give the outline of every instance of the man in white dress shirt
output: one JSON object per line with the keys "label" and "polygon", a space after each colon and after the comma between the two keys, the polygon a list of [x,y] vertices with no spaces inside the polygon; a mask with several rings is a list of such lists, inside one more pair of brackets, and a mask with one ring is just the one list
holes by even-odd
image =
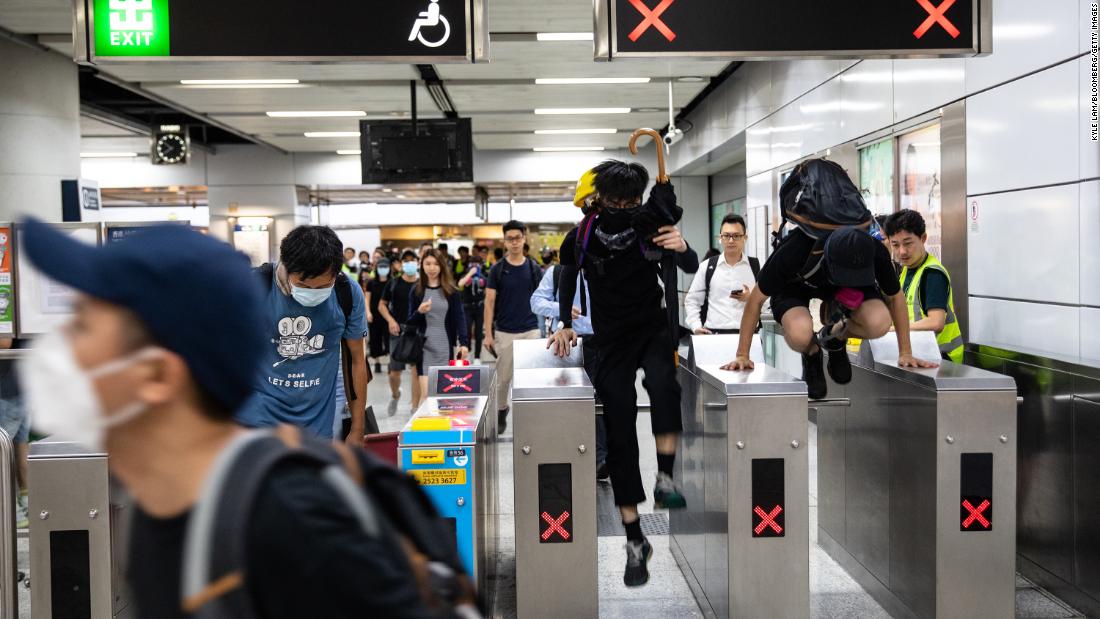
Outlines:
{"label": "man in white dress shirt", "polygon": [[688,327],[696,334],[738,333],[746,301],[755,284],[759,266],[757,259],[746,255],[744,251],[747,239],[745,220],[740,215],[730,214],[723,219],[718,239],[724,252],[710,258],[696,274],[685,299],[686,319]]}

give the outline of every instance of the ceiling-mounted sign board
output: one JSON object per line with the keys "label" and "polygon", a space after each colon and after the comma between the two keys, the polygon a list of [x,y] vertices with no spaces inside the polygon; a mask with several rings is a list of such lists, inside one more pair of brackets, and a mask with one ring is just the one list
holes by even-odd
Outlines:
{"label": "ceiling-mounted sign board", "polygon": [[79,0],[75,2],[74,36],[76,61],[100,64],[133,61],[229,61],[252,60],[430,63],[487,61],[488,57],[487,0],[374,0],[312,4],[291,0]]}
{"label": "ceiling-mounted sign board", "polygon": [[625,58],[682,57],[760,59],[826,57],[863,58],[908,58],[967,57],[991,53],[991,0],[734,0],[596,0],[595,5],[595,54],[597,61]]}

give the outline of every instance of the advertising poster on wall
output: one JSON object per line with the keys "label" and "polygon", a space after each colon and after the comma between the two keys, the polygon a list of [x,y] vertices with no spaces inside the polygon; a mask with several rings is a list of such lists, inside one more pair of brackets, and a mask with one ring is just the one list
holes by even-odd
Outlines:
{"label": "advertising poster on wall", "polygon": [[928,239],[926,245],[927,250],[937,258],[941,258],[942,229],[940,128],[938,124],[900,136],[898,143],[900,182],[900,205],[902,209],[911,209],[920,212],[926,221]]}
{"label": "advertising poster on wall", "polygon": [[894,160],[893,139],[888,139],[868,146],[860,150],[860,188],[869,209],[876,215],[894,213]]}
{"label": "advertising poster on wall", "polygon": [[12,243],[11,228],[3,225],[0,229],[0,335],[10,335],[14,333],[14,320],[15,306],[12,276]]}
{"label": "advertising poster on wall", "polygon": [[[41,274],[31,263],[21,249],[18,264],[18,279],[15,283],[18,287],[19,336],[25,336],[46,333],[59,327],[69,319],[76,294],[72,289],[57,283]],[[100,240],[99,224],[93,223],[84,224],[62,224],[57,226],[60,231],[81,242],[92,245],[98,245]],[[16,243],[17,248],[21,245]]]}

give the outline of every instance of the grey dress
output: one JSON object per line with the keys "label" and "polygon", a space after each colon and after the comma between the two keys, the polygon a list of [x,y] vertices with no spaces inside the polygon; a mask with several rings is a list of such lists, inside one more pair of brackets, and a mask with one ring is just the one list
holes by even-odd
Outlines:
{"label": "grey dress", "polygon": [[452,352],[445,325],[446,318],[449,308],[449,303],[441,288],[425,289],[424,301],[432,300],[432,308],[425,317],[427,326],[425,333],[426,337],[423,354],[423,367],[425,372],[432,366],[447,366],[451,358]]}

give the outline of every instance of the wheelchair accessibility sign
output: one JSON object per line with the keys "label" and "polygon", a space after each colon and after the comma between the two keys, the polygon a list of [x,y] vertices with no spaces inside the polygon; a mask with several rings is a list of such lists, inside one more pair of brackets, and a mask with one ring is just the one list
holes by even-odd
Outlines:
{"label": "wheelchair accessibility sign", "polygon": [[[451,29],[448,20],[440,13],[439,0],[430,0],[427,10],[420,12],[413,26],[408,38],[409,42],[418,41],[423,45],[430,48],[435,48],[443,45],[450,39]],[[427,36],[424,30],[428,31]]]}

